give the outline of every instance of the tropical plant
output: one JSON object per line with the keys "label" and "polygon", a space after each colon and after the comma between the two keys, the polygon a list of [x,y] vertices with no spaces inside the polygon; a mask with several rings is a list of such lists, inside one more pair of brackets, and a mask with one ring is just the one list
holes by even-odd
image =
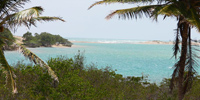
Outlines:
{"label": "tropical plant", "polygon": [[29,41],[33,39],[32,33],[30,32],[26,32],[26,33],[22,35],[24,36],[22,36],[24,40],[22,41],[25,42]]}
{"label": "tropical plant", "polygon": [[58,45],[62,44],[64,46],[71,46],[72,44],[71,42],[64,38],[59,35],[53,35],[49,33],[45,32],[40,33],[42,34],[35,33],[35,37],[34,35],[33,37],[31,32],[26,32],[23,36],[23,40],[24,38],[23,42],[25,46],[32,47],[40,47],[38,46],[51,47],[53,45]]}
{"label": "tropical plant", "polygon": [[5,42],[7,46],[11,46],[15,40],[15,39],[13,35],[9,29],[4,29],[4,31],[2,32],[0,32],[0,36],[3,37],[7,38],[9,40],[13,40],[11,41],[5,41]]}
{"label": "tropical plant", "polygon": [[[173,17],[177,18],[177,22],[176,37],[174,44],[175,44],[173,49],[175,58],[176,59],[179,52],[180,52],[180,56],[176,62],[174,71],[172,75],[171,83],[170,88],[172,90],[174,86],[175,81],[178,81],[178,96],[179,100],[183,99],[186,92],[191,89],[192,83],[196,72],[194,68],[196,65],[195,59],[194,58],[195,56],[193,52],[191,41],[191,28],[196,28],[199,32],[200,30],[200,0],[103,0],[95,3],[90,6],[89,9],[96,5],[104,4],[119,3],[138,4],[142,4],[141,6],[133,7],[134,8],[123,9],[117,10],[111,13],[107,16],[106,15],[106,19],[110,19],[114,16],[118,14],[119,18],[125,19],[142,18],[143,15],[156,21],[157,21],[158,17],[158,15],[163,15],[161,16],[165,18],[168,17]],[[181,51],[179,48],[179,43],[181,43]]]}
{"label": "tropical plant", "polygon": [[30,32],[25,32],[27,33],[23,34],[23,40],[22,40],[25,46],[32,47],[38,47],[42,44],[40,43],[39,43],[38,39],[40,38],[32,36],[32,33]]}
{"label": "tropical plant", "polygon": [[[22,26],[23,25],[29,28],[30,28],[31,25],[36,26],[36,21],[40,21],[38,22],[45,21],[50,21],[59,20],[64,21],[64,20],[58,17],[53,17],[43,16],[39,16],[42,14],[43,10],[43,8],[38,6],[36,7],[34,7],[20,11],[18,10],[21,8],[23,8],[23,5],[31,0],[0,0],[0,31],[1,33],[4,29],[5,28],[13,29],[15,30],[18,26]],[[12,83],[13,93],[17,93],[16,83],[14,79],[16,77],[11,69],[11,68],[7,62],[3,52],[1,48],[0,51],[0,63],[2,68],[6,70],[4,71],[9,74]],[[36,62],[39,60],[40,64],[44,64],[43,66],[49,70],[50,70],[49,67],[45,67],[48,65],[45,65],[42,60],[37,58],[32,52],[26,52],[29,53],[24,55],[26,56],[35,62],[34,60],[37,59]],[[0,47],[1,47],[5,44],[3,40],[0,40]],[[57,77],[54,77],[57,75],[51,75],[54,79],[58,81]],[[23,53],[25,52],[24,49],[22,49]],[[1,38],[5,40],[5,38],[2,38],[1,36]],[[51,73],[49,74],[53,74],[55,73]],[[25,47],[20,47],[23,48]]]}
{"label": "tropical plant", "polygon": [[55,86],[57,84],[55,82],[59,82],[58,78],[54,72],[51,68],[52,67],[50,67],[40,58],[32,52],[26,48],[22,45],[19,44],[20,48],[19,46],[19,51],[21,51],[25,57],[30,58],[28,59],[34,62],[34,63],[39,65],[43,67],[44,67],[45,70],[46,68],[49,74],[54,80]]}

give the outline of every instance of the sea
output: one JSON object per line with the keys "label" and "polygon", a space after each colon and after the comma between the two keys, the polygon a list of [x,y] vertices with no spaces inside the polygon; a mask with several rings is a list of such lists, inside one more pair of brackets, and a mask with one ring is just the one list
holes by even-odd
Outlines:
{"label": "sea", "polygon": [[[54,58],[60,56],[74,57],[74,55],[77,55],[79,51],[84,55],[86,65],[89,66],[90,64],[94,64],[97,68],[102,69],[100,68],[105,68],[108,66],[112,68],[112,70],[116,71],[117,74],[121,74],[125,77],[130,76],[135,76],[139,77],[143,76],[147,76],[148,81],[154,83],[158,84],[165,78],[170,78],[174,69],[174,67],[173,67],[176,62],[175,58],[171,56],[173,56],[173,45],[159,44],[136,44],[139,42],[145,42],[145,40],[117,39],[92,39],[74,38],[70,38],[69,41],[74,41],[75,43],[74,42],[75,47],[67,48],[48,47],[32,48],[27,48],[30,50],[38,56],[45,61],[46,61],[51,58]],[[9,64],[14,65],[18,63],[19,61],[23,63],[30,64],[34,64],[31,62],[23,56],[20,52],[16,51],[5,51],[5,55]],[[78,42],[78,41],[82,41],[83,42]]]}

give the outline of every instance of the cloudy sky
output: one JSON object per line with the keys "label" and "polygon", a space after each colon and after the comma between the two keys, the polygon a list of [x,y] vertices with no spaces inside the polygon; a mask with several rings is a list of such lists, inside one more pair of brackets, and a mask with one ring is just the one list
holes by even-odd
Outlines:
{"label": "cloudy sky", "polygon": [[[138,6],[138,4],[118,4],[104,5],[100,5],[96,6],[89,10],[87,8],[98,0],[33,0],[27,4],[23,7],[28,8],[35,6],[42,6],[45,10],[42,15],[47,16],[53,16],[62,17],[67,22],[62,22],[58,21],[52,22],[37,23],[37,27],[31,27],[30,30],[24,27],[19,27],[15,35],[22,36],[25,32],[29,31],[35,33],[48,32],[52,34],[58,34],[64,37],[71,38],[97,38],[120,39],[127,39],[148,40],[174,40],[175,31],[174,30],[176,27],[176,18],[168,18],[162,21],[162,15],[157,22],[153,21],[147,18],[129,20],[125,20],[119,19],[115,17],[110,20],[105,19],[106,15],[117,9],[129,8],[131,7]],[[200,35],[194,28],[192,31],[192,39],[200,39]]]}

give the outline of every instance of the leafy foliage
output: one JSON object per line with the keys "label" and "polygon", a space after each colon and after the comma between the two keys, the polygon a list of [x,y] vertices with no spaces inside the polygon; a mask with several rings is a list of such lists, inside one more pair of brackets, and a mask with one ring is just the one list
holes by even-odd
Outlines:
{"label": "leafy foliage", "polygon": [[[31,0],[0,0],[0,32],[3,32],[5,28],[13,29],[15,30],[18,26],[22,26],[23,25],[28,28],[33,25],[36,26],[36,22],[39,21],[52,21],[59,20],[64,21],[64,20],[58,17],[40,16],[42,14],[43,10],[43,8],[41,7],[34,7],[20,11],[19,12],[19,8],[23,8],[23,5]],[[15,80],[14,80],[12,71],[6,60],[2,50],[1,49],[0,59],[2,59],[0,62],[2,68],[6,70],[6,71],[10,73],[5,73],[8,75],[10,75],[13,89],[13,93],[17,93],[17,90],[15,84]],[[5,38],[1,37],[0,42],[0,48],[1,48],[5,45],[4,42]],[[9,40],[12,41],[14,40]]]}
{"label": "leafy foliage", "polygon": [[[162,97],[156,94],[160,93],[158,88],[155,84],[151,84],[145,81],[144,77],[128,77],[126,78],[119,74],[116,74],[111,68],[107,67],[103,69],[97,69],[94,64],[87,66],[84,63],[84,57],[79,54],[74,57],[74,59],[61,56],[57,58],[52,58],[48,61],[48,65],[52,67],[52,68],[58,76],[60,82],[57,88],[51,87],[54,86],[52,78],[48,74],[48,72],[39,66],[35,65],[36,66],[26,66],[22,64],[18,64],[14,67],[14,71],[18,78],[16,79],[18,84],[18,95],[15,97],[12,96],[9,91],[9,85],[5,87],[2,85],[0,85],[1,90],[0,91],[0,99],[30,99],[84,99],[86,100],[103,99],[146,99],[146,98],[150,99]],[[6,78],[0,77],[0,83],[4,83]],[[0,70],[0,75],[3,75],[2,70]]]}
{"label": "leafy foliage", "polygon": [[[159,86],[154,83],[150,83],[146,81],[146,77],[144,76],[140,77],[136,77],[132,76],[124,77],[120,74],[118,74],[109,67],[98,69],[95,64],[85,65],[84,58],[80,53],[73,58],[69,58],[62,56],[56,58],[52,58],[47,61],[49,66],[51,66],[57,75],[60,81],[58,86],[54,89],[53,79],[49,76],[48,71],[37,65],[32,66],[19,63],[14,66],[14,72],[18,78],[16,80],[18,84],[18,92],[19,92],[17,96],[13,96],[10,91],[10,85],[4,86],[6,78],[4,77],[0,77],[0,99],[59,99],[61,100],[66,99],[73,99],[96,100],[103,99],[132,100],[146,100],[144,99],[153,100],[173,100],[177,99],[177,94],[178,92],[176,87],[171,94],[168,92],[171,79],[165,79],[161,82]],[[194,80],[193,88],[185,95],[185,100],[192,99],[198,99],[200,95],[198,91],[199,91],[200,87],[199,82],[200,82],[198,75]],[[3,74],[3,70],[0,70],[0,76],[6,76]],[[7,82],[10,83],[10,81]]]}
{"label": "leafy foliage", "polygon": [[38,34],[36,33],[34,37],[32,34],[33,33],[28,32],[24,34],[23,37],[24,38],[23,42],[24,42],[26,46],[31,47],[38,47],[40,46],[51,47],[51,45],[56,45],[54,44],[58,45],[61,44],[67,46],[71,46],[72,44],[71,42],[66,39],[63,38],[59,35],[53,35],[49,33],[45,32],[40,33],[42,34]]}
{"label": "leafy foliage", "polygon": [[5,41],[5,42],[8,46],[12,45],[15,40],[15,39],[9,29],[4,29],[4,31],[2,32],[0,32],[0,37],[6,38]]}
{"label": "leafy foliage", "polygon": [[31,32],[26,32],[23,36],[24,39],[23,42],[26,46],[31,47],[38,47],[42,44],[41,43],[40,44],[38,40],[37,42],[37,38],[33,37]]}
{"label": "leafy foliage", "polygon": [[[0,49],[0,63],[1,65],[0,66],[4,66],[1,68],[3,69],[5,74],[7,75],[6,78],[11,80],[11,84],[13,91],[13,93],[17,93],[19,91],[17,91],[15,79],[16,77],[11,68],[7,62],[2,49]],[[10,76],[11,77],[8,76],[9,74]]]}
{"label": "leafy foliage", "polygon": [[[122,9],[116,10],[109,14],[106,18],[106,19],[110,19],[114,16],[117,15],[122,19],[142,18],[144,16],[145,16],[152,19],[157,21],[158,16],[160,15],[164,16],[163,19],[167,17],[174,17],[179,21],[177,22],[176,37],[175,44],[173,49],[175,58],[176,60],[180,49],[179,48],[179,44],[180,40],[179,39],[179,35],[181,38],[181,47],[180,56],[176,64],[174,65],[175,67],[172,77],[170,88],[171,90],[175,86],[174,83],[178,82],[179,92],[179,100],[183,99],[185,94],[191,89],[192,83],[194,79],[194,76],[196,73],[195,67],[197,66],[195,58],[196,56],[193,52],[192,46],[191,43],[191,28],[195,27],[199,32],[200,30],[200,0],[149,0],[103,0],[95,3],[90,6],[89,9],[96,5],[102,4],[121,3],[129,3],[131,4],[136,3],[140,3],[144,5],[136,7],[126,9]],[[186,73],[187,75],[184,74]]]}
{"label": "leafy foliage", "polygon": [[47,70],[50,76],[54,79],[54,83],[57,82],[59,83],[58,77],[57,76],[51,68],[51,67],[48,66],[45,62],[32,52],[24,47],[25,46],[19,45],[20,47],[19,46],[19,51],[23,53],[23,55],[29,59],[29,60],[34,62],[36,64],[42,67]]}

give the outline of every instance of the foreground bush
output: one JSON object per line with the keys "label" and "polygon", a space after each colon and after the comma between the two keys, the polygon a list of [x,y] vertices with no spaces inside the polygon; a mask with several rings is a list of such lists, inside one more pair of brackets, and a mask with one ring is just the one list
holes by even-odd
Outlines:
{"label": "foreground bush", "polygon": [[[102,69],[98,69],[92,64],[88,66],[84,66],[84,57],[80,55],[76,55],[73,59],[64,57],[52,58],[48,61],[48,65],[55,71],[59,78],[60,84],[53,84],[53,80],[51,78],[45,70],[38,66],[30,66],[21,64],[17,64],[14,68],[14,71],[17,77],[18,95],[13,95],[11,90],[13,90],[9,86],[9,81],[5,80],[9,77],[7,77],[3,74],[3,70],[0,70],[0,100],[11,100],[15,99],[20,100],[24,99],[33,100],[55,100],[53,99],[62,100],[68,100],[72,99],[77,100],[77,99],[86,100],[119,100],[173,100],[177,99],[177,91],[176,89],[169,94],[169,79],[165,79],[158,87],[156,84],[151,84],[146,81],[145,77],[126,77],[126,78],[119,74],[116,74],[113,70],[108,67]],[[198,100],[200,97],[199,91],[200,87],[199,84],[200,80],[197,79],[194,84],[194,88],[186,95],[185,100]]]}

